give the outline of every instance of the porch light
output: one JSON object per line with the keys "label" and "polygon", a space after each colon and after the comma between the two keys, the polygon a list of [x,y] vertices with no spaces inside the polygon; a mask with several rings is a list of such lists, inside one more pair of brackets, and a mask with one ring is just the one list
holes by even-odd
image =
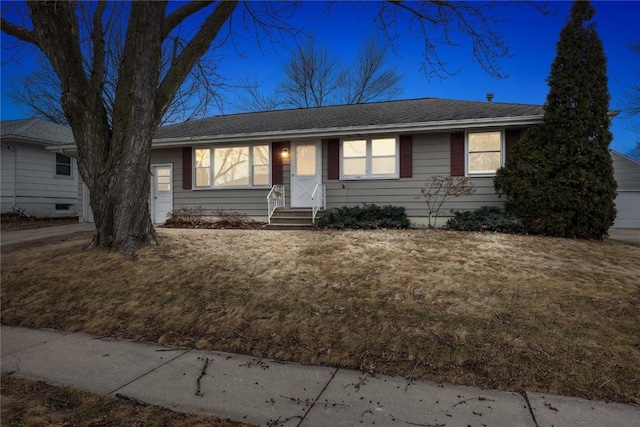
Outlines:
{"label": "porch light", "polygon": [[289,149],[287,148],[283,148],[281,154],[282,158],[287,159],[289,156]]}

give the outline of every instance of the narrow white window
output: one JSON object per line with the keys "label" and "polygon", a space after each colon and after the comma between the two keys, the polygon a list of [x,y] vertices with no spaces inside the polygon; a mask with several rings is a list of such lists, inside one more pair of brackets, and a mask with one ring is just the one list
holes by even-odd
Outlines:
{"label": "narrow white window", "polygon": [[211,183],[211,174],[210,149],[195,149],[195,172],[196,178],[195,183],[196,187],[209,187]]}

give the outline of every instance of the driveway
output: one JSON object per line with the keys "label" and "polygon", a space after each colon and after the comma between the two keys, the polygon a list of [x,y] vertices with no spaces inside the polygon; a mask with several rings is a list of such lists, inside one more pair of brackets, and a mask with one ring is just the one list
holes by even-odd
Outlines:
{"label": "driveway", "polygon": [[52,237],[66,235],[78,232],[85,232],[95,230],[95,225],[91,223],[80,223],[76,224],[73,224],[38,228],[13,231],[4,231],[0,233],[0,246]]}
{"label": "driveway", "polygon": [[640,229],[634,228],[636,229],[624,228],[610,228],[609,231],[609,238],[612,239],[624,241],[632,243],[639,244],[640,246]]}

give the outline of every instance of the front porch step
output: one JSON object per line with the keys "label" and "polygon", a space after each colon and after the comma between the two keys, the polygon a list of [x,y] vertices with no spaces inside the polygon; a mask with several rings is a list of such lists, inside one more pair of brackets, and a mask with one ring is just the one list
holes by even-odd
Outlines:
{"label": "front porch step", "polygon": [[[305,230],[312,229],[315,225],[312,220],[312,209],[299,209],[277,208],[271,218],[271,223],[264,226],[265,229],[276,230]],[[320,211],[316,217],[316,221],[322,214]]]}

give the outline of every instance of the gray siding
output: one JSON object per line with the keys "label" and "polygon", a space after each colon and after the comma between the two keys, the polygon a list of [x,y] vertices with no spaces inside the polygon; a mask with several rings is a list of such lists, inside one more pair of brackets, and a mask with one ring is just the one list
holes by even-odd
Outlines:
{"label": "gray siding", "polygon": [[216,209],[220,209],[243,212],[252,217],[267,218],[267,206],[266,199],[269,189],[225,189],[207,190],[197,189],[187,190],[183,189],[182,148],[173,149],[158,149],[152,151],[151,164],[173,164],[174,202],[173,209],[201,207],[210,212]]}
{"label": "gray siding", "polygon": [[[424,198],[420,198],[420,188],[425,185],[426,181],[434,175],[448,175],[450,171],[450,138],[449,133],[413,135],[413,177],[388,180],[359,180],[355,181],[327,180],[327,154],[326,143],[323,148],[323,179],[327,187],[327,208],[333,208],[343,206],[353,206],[369,203],[380,205],[390,204],[405,207],[408,216],[418,223],[425,222],[428,215],[426,204]],[[441,215],[450,217],[452,210],[472,210],[486,205],[501,206],[502,202],[493,189],[493,178],[474,178],[472,182],[476,188],[476,193],[470,197],[457,198],[445,203],[441,210]]]}
{"label": "gray siding", "polygon": [[0,174],[0,180],[1,186],[0,190],[1,200],[1,213],[10,212],[14,205],[15,185],[15,163],[16,155],[14,151],[15,147],[6,147],[3,142],[1,147],[0,156],[1,163]]}
{"label": "gray siding", "polygon": [[[72,157],[72,177],[61,177],[55,175],[55,153],[47,151],[44,147],[36,145],[6,142],[2,143],[11,146],[16,152],[17,158],[15,162],[5,162],[4,158],[7,150],[3,146],[3,181],[5,174],[15,176],[15,200],[17,205],[31,215],[45,217],[73,216],[77,215],[78,203],[77,191],[78,181],[78,174],[76,162]],[[72,205],[70,210],[64,211],[56,210],[56,204]],[[2,210],[4,212],[8,202],[3,196]],[[12,199],[9,208],[14,205]],[[3,195],[5,188],[3,183]],[[8,155],[6,160],[10,160]]]}
{"label": "gray siding", "polygon": [[618,191],[640,191],[640,163],[624,156],[616,152],[611,152],[614,169],[614,176],[618,184]]}
{"label": "gray siding", "polygon": [[[421,186],[433,175],[450,173],[450,146],[448,133],[413,135],[413,177],[389,180],[363,180],[355,181],[327,180],[327,144],[323,143],[322,153],[323,161],[323,180],[327,189],[327,208],[361,205],[367,203],[382,205],[391,204],[405,207],[408,216],[418,223],[425,222],[428,215],[425,200],[419,198]],[[200,206],[209,211],[219,208],[244,212],[253,217],[266,218],[268,189],[190,190],[183,189],[182,180],[182,148],[152,150],[151,164],[172,164],[174,175],[174,209]],[[473,210],[485,205],[502,206],[502,201],[493,190],[493,178],[473,178],[476,192],[473,196],[455,199],[443,205],[441,212],[442,216],[449,216],[453,210]],[[283,166],[284,183],[287,191],[287,206],[289,206],[290,180],[290,165],[288,161]]]}
{"label": "gray siding", "polygon": [[617,228],[640,228],[640,162],[628,158],[616,152],[611,152],[613,161],[614,171],[614,176],[618,184],[618,194],[615,201],[618,212],[614,225]]}

